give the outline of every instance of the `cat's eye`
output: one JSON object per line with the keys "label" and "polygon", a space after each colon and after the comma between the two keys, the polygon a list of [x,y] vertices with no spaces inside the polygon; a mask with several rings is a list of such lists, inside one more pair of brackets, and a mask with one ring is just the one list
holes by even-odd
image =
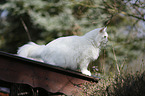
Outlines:
{"label": "cat's eye", "polygon": [[105,39],[107,36],[104,36]]}

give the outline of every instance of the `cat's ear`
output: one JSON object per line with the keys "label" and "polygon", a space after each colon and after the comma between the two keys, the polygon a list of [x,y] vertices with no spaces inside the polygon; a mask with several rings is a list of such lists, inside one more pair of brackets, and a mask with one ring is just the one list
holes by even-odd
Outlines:
{"label": "cat's ear", "polygon": [[107,27],[105,27],[101,29],[100,32],[100,33],[104,31],[104,33],[107,29]]}

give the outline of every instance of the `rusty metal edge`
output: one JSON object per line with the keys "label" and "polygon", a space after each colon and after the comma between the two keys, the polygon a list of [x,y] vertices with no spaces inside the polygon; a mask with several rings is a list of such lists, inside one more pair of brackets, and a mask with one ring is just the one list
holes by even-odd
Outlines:
{"label": "rusty metal edge", "polygon": [[37,66],[50,70],[54,72],[58,72],[62,74],[74,77],[85,80],[93,82],[96,82],[96,84],[99,80],[99,78],[95,78],[90,76],[86,76],[86,75],[80,73],[80,72],[72,70],[65,69],[60,67],[55,66],[41,62],[33,60],[26,58],[21,57],[14,54],[11,54],[6,52],[0,51],[0,55],[11,59],[15,59],[17,61],[32,63],[30,64],[32,65],[28,64],[28,66]]}

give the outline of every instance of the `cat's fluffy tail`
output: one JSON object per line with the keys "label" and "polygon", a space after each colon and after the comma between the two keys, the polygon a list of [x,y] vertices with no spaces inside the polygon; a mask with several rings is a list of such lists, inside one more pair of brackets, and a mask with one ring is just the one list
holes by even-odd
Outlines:
{"label": "cat's fluffy tail", "polygon": [[21,47],[19,47],[17,54],[20,56],[24,57],[28,57],[32,58],[41,59],[41,55],[43,50],[45,46],[46,45],[38,45],[33,42],[29,42],[29,43],[24,45]]}

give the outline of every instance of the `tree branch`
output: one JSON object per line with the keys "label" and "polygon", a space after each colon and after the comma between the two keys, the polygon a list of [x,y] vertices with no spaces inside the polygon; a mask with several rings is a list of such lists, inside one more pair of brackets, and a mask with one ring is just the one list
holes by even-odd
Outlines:
{"label": "tree branch", "polygon": [[143,17],[138,16],[130,14],[125,14],[128,16],[133,17],[137,19],[145,21],[145,18]]}

